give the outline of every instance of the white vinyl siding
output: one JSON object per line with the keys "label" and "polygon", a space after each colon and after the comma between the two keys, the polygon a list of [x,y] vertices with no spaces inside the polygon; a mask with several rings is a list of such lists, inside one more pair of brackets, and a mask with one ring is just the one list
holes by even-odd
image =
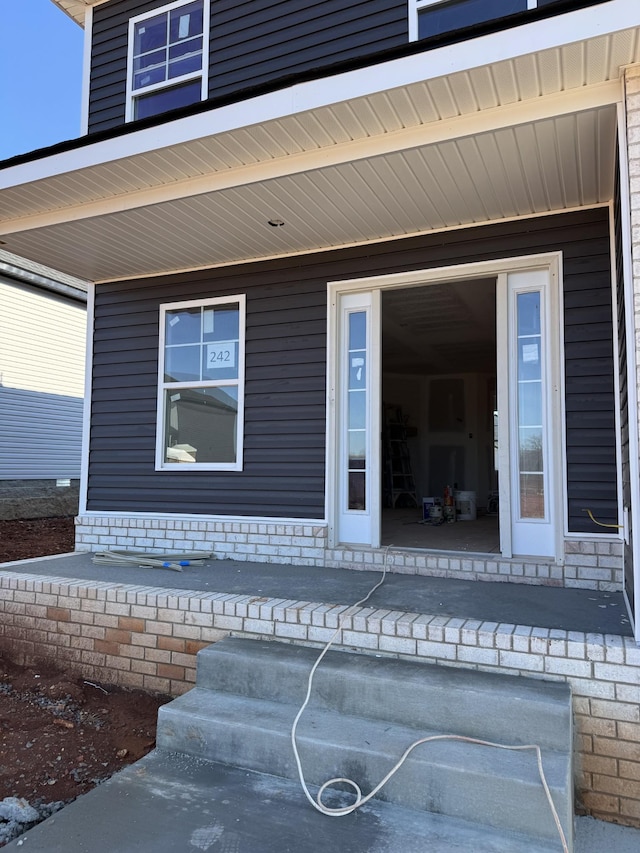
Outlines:
{"label": "white vinyl siding", "polygon": [[84,305],[34,287],[3,278],[0,282],[0,447],[0,480],[78,478],[80,471],[86,323],[86,310]]}
{"label": "white vinyl siding", "polygon": [[68,300],[38,288],[0,278],[0,385],[78,398],[84,396],[84,376],[86,308],[83,303]]}

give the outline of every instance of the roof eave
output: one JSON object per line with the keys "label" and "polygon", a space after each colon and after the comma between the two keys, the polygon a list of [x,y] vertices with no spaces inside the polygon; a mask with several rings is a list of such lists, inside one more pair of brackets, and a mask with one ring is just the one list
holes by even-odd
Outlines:
{"label": "roof eave", "polygon": [[100,2],[104,2],[104,0],[51,0],[57,7],[82,27],[84,27],[85,15],[87,8],[96,5]]}

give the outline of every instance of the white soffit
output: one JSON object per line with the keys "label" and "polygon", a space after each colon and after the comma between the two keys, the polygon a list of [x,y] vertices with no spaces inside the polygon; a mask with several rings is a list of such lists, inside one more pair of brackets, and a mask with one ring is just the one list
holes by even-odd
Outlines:
{"label": "white soffit", "polygon": [[[85,15],[87,7],[97,4],[91,0],[61,0],[52,0],[52,2],[79,24],[82,26],[84,25]],[[104,2],[104,0],[99,0],[99,2]]]}
{"label": "white soffit", "polygon": [[[200,135],[192,140],[84,168],[73,168],[73,161],[82,161],[84,148],[65,155],[70,167],[51,177],[29,180],[30,164],[6,171],[15,173],[15,186],[6,186],[0,173],[0,223],[10,216],[14,219],[152,188],[170,181],[177,183],[301,154],[317,152],[414,128],[428,128],[460,117],[475,117],[487,110],[533,104],[542,97],[563,96],[568,112],[575,97],[577,103],[586,88],[612,82],[610,90],[604,86],[601,98],[610,102],[621,96],[617,88],[621,67],[640,61],[640,37],[634,29],[470,70],[342,102],[258,124],[247,123],[241,128],[220,134]],[[120,139],[87,147],[117,150]],[[209,127],[216,124],[217,111],[206,114]],[[153,136],[162,141],[163,126],[159,127]],[[251,115],[251,101],[247,104],[247,115]],[[7,173],[5,181],[11,181],[13,176]]]}
{"label": "white soffit", "polygon": [[[485,222],[606,203],[612,198],[616,108],[611,106],[394,153],[109,214],[73,220],[10,235],[11,250],[29,257],[46,257],[50,265],[96,281],[275,256]],[[285,227],[271,228],[267,221],[274,216],[285,219]]]}

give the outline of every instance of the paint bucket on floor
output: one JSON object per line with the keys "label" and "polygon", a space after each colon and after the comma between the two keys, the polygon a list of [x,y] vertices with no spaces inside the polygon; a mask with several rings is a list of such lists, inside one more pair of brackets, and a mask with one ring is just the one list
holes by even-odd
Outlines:
{"label": "paint bucket on floor", "polygon": [[454,523],[456,520],[456,507],[453,505],[445,505],[443,509],[443,518],[446,523]]}
{"label": "paint bucket on floor", "polygon": [[434,505],[429,508],[429,520],[431,524],[441,524],[443,520],[443,507],[438,505]]}
{"label": "paint bucket on floor", "polygon": [[423,518],[424,521],[428,521],[430,517],[430,509],[434,506],[440,505],[440,499],[436,497],[431,496],[422,498]]}
{"label": "paint bucket on floor", "polygon": [[473,491],[459,491],[455,493],[455,502],[457,517],[459,521],[472,520],[476,520],[477,509],[476,508],[476,493]]}

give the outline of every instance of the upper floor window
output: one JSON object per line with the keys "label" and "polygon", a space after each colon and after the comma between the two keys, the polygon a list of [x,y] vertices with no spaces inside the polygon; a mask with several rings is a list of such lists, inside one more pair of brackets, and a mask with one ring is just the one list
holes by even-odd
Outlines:
{"label": "upper floor window", "polygon": [[207,97],[208,17],[208,4],[203,0],[179,1],[131,19],[129,25],[128,79],[127,86],[127,120],[137,119],[161,113],[174,108],[198,102]]}
{"label": "upper floor window", "polygon": [[537,8],[541,3],[537,0],[409,0],[410,15],[409,26],[409,34],[410,40],[422,39],[518,13]]}

